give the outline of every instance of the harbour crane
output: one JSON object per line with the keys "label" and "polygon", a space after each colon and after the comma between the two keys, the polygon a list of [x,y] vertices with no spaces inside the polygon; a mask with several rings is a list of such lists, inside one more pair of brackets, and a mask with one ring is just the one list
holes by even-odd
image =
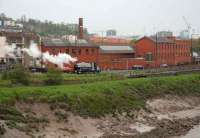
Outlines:
{"label": "harbour crane", "polygon": [[183,19],[187,27],[187,31],[189,36],[191,32],[191,30],[192,28],[190,23],[189,23],[185,17],[184,15],[183,18]]}

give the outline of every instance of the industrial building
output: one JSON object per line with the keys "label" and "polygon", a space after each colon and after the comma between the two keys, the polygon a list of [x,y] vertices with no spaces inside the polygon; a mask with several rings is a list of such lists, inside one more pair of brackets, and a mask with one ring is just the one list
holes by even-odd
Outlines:
{"label": "industrial building", "polygon": [[142,38],[136,42],[135,47],[136,53],[136,57],[141,57],[145,58],[146,62],[147,62],[146,66],[154,67],[158,67],[163,64],[172,65],[186,64],[191,62],[192,61],[191,48],[191,41],[189,40],[181,40],[177,39],[174,37],[169,37],[165,38],[161,37],[144,37]]}
{"label": "industrial building", "polygon": [[[39,46],[40,42],[40,36],[35,33],[28,31],[21,27],[17,26],[8,26],[3,25],[5,26],[0,26],[0,37],[4,37],[6,41],[7,44],[10,45],[14,44],[16,46],[16,50],[18,48],[22,49],[23,48],[28,48],[32,42],[34,42],[38,44]],[[31,57],[24,53],[23,52],[20,56],[16,56],[16,57],[17,62],[24,64],[26,66],[33,64],[33,59]],[[3,59],[8,62],[14,59],[7,59]]]}
{"label": "industrial building", "polygon": [[121,38],[115,37],[108,37],[94,36],[90,36],[88,41],[93,44],[96,45],[114,45],[112,46],[120,45],[118,46],[123,45],[130,45],[131,41],[130,39]]}
{"label": "industrial building", "polygon": [[[77,63],[84,62],[91,63],[95,63],[103,70],[118,70],[131,69],[135,66],[141,66],[147,68],[155,67],[159,67],[163,64],[170,65],[175,65],[191,63],[192,59],[191,48],[191,41],[178,39],[172,36],[167,33],[167,37],[161,37],[157,35],[152,37],[144,37],[140,39],[133,44],[130,40],[121,38],[113,37],[99,37],[95,36],[89,37],[84,36],[83,25],[83,20],[84,19],[80,18],[78,27],[79,29],[79,33],[75,39],[69,39],[69,37],[55,38],[42,38],[41,43],[41,47],[42,52],[48,52],[52,55],[56,55],[59,53],[65,53],[77,58],[78,59]],[[12,29],[12,31],[7,28],[2,28],[0,35],[6,37],[7,43],[10,44],[15,43],[17,47],[23,48],[29,46],[31,41],[35,41],[36,43],[40,44],[40,37],[35,34],[30,32],[26,32],[21,29]],[[24,65],[30,65],[30,61],[29,56],[23,55],[20,59]],[[65,65],[68,69],[73,68],[73,64],[69,65]],[[52,64],[46,63],[50,66],[57,66]]]}
{"label": "industrial building", "polygon": [[131,46],[108,46],[96,45],[92,45],[88,43],[81,43],[79,42],[75,43],[71,43],[71,42],[67,40],[57,39],[47,39],[42,41],[42,51],[45,52],[49,51],[48,52],[54,55],[56,55],[59,53],[66,53],[78,59],[78,62],[93,62],[98,64],[102,70],[110,70],[114,69],[119,70],[126,69],[130,69],[135,63],[144,65],[144,60],[141,58],[135,58],[135,52],[133,47]]}
{"label": "industrial building", "polygon": [[152,37],[144,37],[138,40],[135,44],[131,44],[130,41],[122,41],[122,39],[116,38],[112,38],[90,37],[90,41],[86,41],[82,30],[83,28],[83,20],[79,18],[79,32],[78,39],[74,41],[69,40],[65,39],[42,39],[42,51],[44,52],[48,51],[50,53],[55,55],[59,53],[65,53],[69,54],[73,57],[77,57],[78,62],[93,62],[97,64],[102,70],[118,70],[131,69],[135,66],[142,66],[146,68],[153,67],[159,67],[163,64],[170,65],[175,65],[191,63],[192,59],[191,52],[191,42],[188,40],[180,40],[172,36],[166,37],[160,37],[156,36]]}
{"label": "industrial building", "polygon": [[106,36],[109,36],[107,37],[112,36],[117,36],[117,31],[113,29],[108,30],[106,32]]}
{"label": "industrial building", "polygon": [[173,32],[169,31],[159,31],[161,32],[157,32],[156,36],[157,34],[157,37],[172,37],[173,36]]}

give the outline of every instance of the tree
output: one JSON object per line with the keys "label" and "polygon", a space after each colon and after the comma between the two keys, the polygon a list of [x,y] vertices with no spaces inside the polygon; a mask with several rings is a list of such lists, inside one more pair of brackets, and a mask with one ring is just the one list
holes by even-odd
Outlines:
{"label": "tree", "polygon": [[20,64],[18,64],[14,66],[14,69],[7,71],[3,73],[2,79],[6,80],[10,80],[12,83],[13,84],[18,84],[29,85],[30,79],[30,74],[28,70],[22,65]]}

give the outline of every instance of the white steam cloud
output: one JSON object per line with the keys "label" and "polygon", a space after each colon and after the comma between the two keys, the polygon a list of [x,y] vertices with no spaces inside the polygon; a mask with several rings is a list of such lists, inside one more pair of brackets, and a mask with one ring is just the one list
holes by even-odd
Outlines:
{"label": "white steam cloud", "polygon": [[62,69],[64,68],[64,64],[69,64],[77,61],[77,59],[72,57],[69,55],[65,53],[60,53],[57,55],[52,55],[48,52],[42,53],[39,49],[37,45],[33,43],[33,44],[30,45],[30,48],[24,48],[23,51],[27,53],[30,56],[34,58],[42,58],[44,62],[50,62],[57,65],[58,67]]}
{"label": "white steam cloud", "polygon": [[59,66],[57,67],[64,68],[64,64],[70,64],[71,62],[75,62],[78,60],[75,58],[73,58],[69,55],[64,53],[60,53],[57,55],[50,55],[49,52],[45,52],[44,54],[43,52],[43,59],[45,63],[47,61],[57,65]]}
{"label": "white steam cloud", "polygon": [[17,49],[15,44],[14,46],[14,44],[10,46],[6,43],[6,39],[4,37],[0,37],[0,58],[5,58],[7,57],[14,58],[21,55],[21,51],[25,52],[26,53],[30,56],[35,59],[38,58],[43,58],[41,59],[45,62],[49,62],[55,64],[62,69],[64,68],[64,64],[69,64],[77,61],[77,58],[74,58],[69,55],[65,53],[60,53],[57,55],[52,55],[48,52],[43,53],[39,50],[38,46],[34,43],[31,44],[29,48]]}
{"label": "white steam cloud", "polygon": [[22,51],[26,52],[28,55],[34,58],[40,58],[42,54],[42,53],[39,49],[37,45],[34,43],[32,43],[29,48],[23,48]]}
{"label": "white steam cloud", "polygon": [[16,46],[14,45],[9,46],[6,42],[6,38],[4,37],[0,37],[0,58],[4,58],[7,57],[15,58],[14,51],[15,53]]}

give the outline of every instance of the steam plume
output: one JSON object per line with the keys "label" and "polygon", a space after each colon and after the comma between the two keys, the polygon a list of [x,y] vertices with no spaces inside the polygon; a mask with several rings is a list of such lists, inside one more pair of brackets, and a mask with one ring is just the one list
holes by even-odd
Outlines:
{"label": "steam plume", "polygon": [[69,55],[65,53],[60,53],[57,55],[52,55],[48,52],[42,53],[39,49],[37,45],[33,43],[34,44],[31,44],[30,48],[26,49],[28,48],[24,48],[23,51],[27,53],[30,56],[34,58],[42,58],[44,62],[50,62],[57,65],[62,69],[64,68],[64,64],[69,64],[77,61],[77,59],[72,57]]}
{"label": "steam plume", "polygon": [[8,57],[15,58],[15,55],[14,54],[16,46],[14,45],[9,46],[6,42],[6,38],[4,37],[0,37],[0,58],[4,58]]}
{"label": "steam plume", "polygon": [[0,58],[4,58],[8,57],[12,58],[16,58],[16,56],[21,56],[21,53],[22,51],[26,53],[30,56],[35,59],[39,58],[43,58],[44,62],[50,62],[54,64],[59,65],[57,66],[63,69],[64,68],[64,64],[69,64],[77,61],[77,59],[72,57],[69,55],[64,53],[60,53],[57,55],[52,55],[48,52],[43,53],[39,50],[38,46],[34,43],[31,44],[29,48],[25,48],[21,49],[20,48],[16,48],[16,45],[12,44],[14,45],[9,46],[6,42],[6,38],[4,37],[0,37]]}
{"label": "steam plume", "polygon": [[43,59],[45,63],[47,61],[55,64],[59,66],[57,67],[63,68],[64,66],[64,64],[70,64],[71,62],[75,62],[78,60],[75,58],[73,58],[69,55],[64,53],[60,53],[57,55],[50,55],[49,52],[45,52],[44,54],[43,52]]}
{"label": "steam plume", "polygon": [[26,52],[28,55],[34,58],[40,58],[42,53],[39,49],[37,45],[34,43],[32,43],[29,48],[23,48],[22,51]]}

